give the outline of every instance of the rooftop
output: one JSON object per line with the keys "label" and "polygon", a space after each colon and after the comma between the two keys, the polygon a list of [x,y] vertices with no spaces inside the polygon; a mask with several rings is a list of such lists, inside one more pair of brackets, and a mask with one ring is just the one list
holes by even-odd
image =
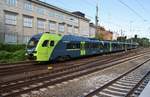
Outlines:
{"label": "rooftop", "polygon": [[27,0],[33,2],[40,5],[53,9],[67,14],[70,15],[74,16],[74,17],[82,19],[86,21],[90,21],[90,19],[77,15],[73,14],[73,13],[66,10],[60,8],[52,5],[39,0]]}

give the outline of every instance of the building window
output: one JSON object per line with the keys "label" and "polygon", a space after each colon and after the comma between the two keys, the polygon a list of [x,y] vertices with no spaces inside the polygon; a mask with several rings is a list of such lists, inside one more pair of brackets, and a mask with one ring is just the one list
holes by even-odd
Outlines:
{"label": "building window", "polygon": [[79,28],[78,27],[74,27],[74,33],[79,33]]}
{"label": "building window", "polygon": [[55,12],[55,16],[56,18],[64,20],[64,15],[56,13]]}
{"label": "building window", "polygon": [[56,22],[54,22],[50,21],[49,24],[49,30],[51,30],[55,31],[56,29]]}
{"label": "building window", "polygon": [[58,32],[64,32],[65,30],[65,25],[63,24],[59,24],[58,30],[60,31]]}
{"label": "building window", "polygon": [[24,15],[23,23],[24,21],[24,26],[27,27],[32,27],[33,22],[33,18],[25,16]]}
{"label": "building window", "polygon": [[17,23],[17,15],[13,13],[6,13],[5,16],[5,23],[7,24],[16,25]]}
{"label": "building window", "polygon": [[41,29],[44,29],[45,27],[45,21],[43,20],[37,20],[37,27]]}
{"label": "building window", "polygon": [[17,43],[17,35],[15,34],[5,34],[5,42],[8,43]]}
{"label": "building window", "polygon": [[54,12],[50,12],[48,13],[49,17],[55,17],[55,13]]}
{"label": "building window", "polygon": [[37,13],[43,15],[44,15],[45,9],[43,8],[37,7]]}
{"label": "building window", "polygon": [[33,9],[32,3],[28,2],[25,2],[24,5],[24,9],[30,11],[34,10]]}
{"label": "building window", "polygon": [[24,36],[23,41],[24,44],[27,44],[29,41],[31,37],[29,36]]}
{"label": "building window", "polygon": [[6,4],[10,5],[11,6],[17,6],[17,0],[6,0]]}
{"label": "building window", "polygon": [[71,25],[67,25],[67,31],[68,33],[72,33],[73,32],[72,27]]}

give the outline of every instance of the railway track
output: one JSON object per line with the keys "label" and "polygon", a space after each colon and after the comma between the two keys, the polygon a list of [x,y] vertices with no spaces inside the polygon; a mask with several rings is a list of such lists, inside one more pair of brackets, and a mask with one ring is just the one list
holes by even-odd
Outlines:
{"label": "railway track", "polygon": [[[10,65],[0,66],[0,76],[14,75],[15,74],[24,73],[32,71],[45,70],[47,69],[47,65],[41,65],[33,61],[30,62],[18,63],[16,65],[12,64],[14,65]],[[58,68],[62,67],[60,68],[64,67],[76,64],[84,64],[100,60],[103,60],[110,57],[120,57],[131,54],[135,54],[133,53],[139,50],[132,50],[126,53],[123,53],[123,54],[120,52],[116,54],[113,54],[104,56],[100,56],[84,58],[80,60],[75,60],[67,62],[59,63],[52,64],[53,68]],[[139,51],[138,53],[140,53]]]}
{"label": "railway track", "polygon": [[140,64],[137,66],[129,70],[120,76],[114,79],[101,87],[96,89],[92,91],[86,95],[84,96],[87,97],[138,97],[138,96],[142,91],[150,79],[150,71],[142,71],[143,75],[138,74],[141,72],[142,66],[146,63],[150,61],[150,59],[147,60],[141,64]]}
{"label": "railway track", "polygon": [[[39,75],[41,76],[36,76],[26,79],[21,80],[17,80],[14,82],[1,83],[0,88],[0,90],[1,96],[6,97],[12,97],[12,95],[14,96],[34,90],[51,85],[62,82],[63,81],[74,78],[75,77],[81,76],[98,70],[112,66],[118,63],[114,62],[117,60],[112,60],[108,59],[108,60],[103,61],[105,62],[98,61],[84,65],[77,65],[73,67],[73,65],[71,68],[71,66],[64,69],[53,71],[45,74]],[[132,60],[132,59],[140,57],[143,54],[136,56],[130,58],[124,59],[118,62],[119,63],[124,62],[128,60]],[[113,62],[115,63],[111,65],[104,65],[105,64],[108,63],[110,63]],[[98,64],[104,64],[100,65]]]}
{"label": "railway track", "polygon": [[[30,65],[30,63],[34,63],[36,61],[20,61],[22,62],[9,63],[0,63],[0,69],[6,68],[10,68],[15,67],[22,65],[22,66],[27,65],[29,64]],[[28,63],[28,64],[27,64],[27,63]]]}
{"label": "railway track", "polygon": [[[42,73],[44,72],[40,73],[42,74],[37,73],[39,74],[33,74],[32,76],[32,72],[23,72],[25,71],[24,68],[22,72],[20,71],[22,70],[18,71],[16,69],[16,72],[15,72],[12,70],[8,72],[9,71],[5,72],[1,71],[0,74],[1,76],[3,73],[3,77],[5,75],[9,75],[18,73],[20,72],[23,73],[24,74],[20,76],[25,76],[20,78],[17,77],[17,80],[24,80],[21,78],[27,79],[31,79],[31,77],[35,76],[33,75],[38,75],[34,77],[38,77],[43,75],[57,72],[64,71],[64,70],[80,66],[81,65],[85,65],[92,62],[97,62],[95,61],[101,62],[99,61],[104,62],[104,61],[106,62],[108,61],[109,63],[109,60],[116,61],[114,60],[118,60],[122,58],[125,58],[135,55],[134,53],[127,53],[121,54],[120,52],[120,54],[108,56],[105,56],[101,57],[103,56],[93,57],[95,58],[88,60],[90,59],[83,59],[82,61],[78,61],[74,62],[74,63],[73,65],[72,61],[67,64],[66,62],[64,66],[64,63],[62,67],[61,65],[63,64],[60,65],[59,63],[59,68],[57,64],[56,68],[55,66],[53,70],[49,71],[47,69],[47,65],[39,65],[38,67],[36,64],[34,69],[34,65],[33,68],[31,68],[32,66],[28,68],[25,68],[33,71],[35,70],[35,72],[41,68],[42,68],[41,70],[45,69],[43,70],[47,72]],[[12,79],[11,82],[9,81],[6,83],[16,82],[16,79]],[[0,84],[3,82],[6,82],[6,79],[5,81],[1,81]],[[139,54],[143,52],[138,52]],[[132,50],[131,52],[133,52]]]}
{"label": "railway track", "polygon": [[17,73],[19,73],[22,69],[22,73],[23,72],[28,69],[31,70],[37,63],[34,61],[25,61],[26,62],[11,63],[13,64],[8,63],[10,64],[0,64],[0,76],[11,75]]}

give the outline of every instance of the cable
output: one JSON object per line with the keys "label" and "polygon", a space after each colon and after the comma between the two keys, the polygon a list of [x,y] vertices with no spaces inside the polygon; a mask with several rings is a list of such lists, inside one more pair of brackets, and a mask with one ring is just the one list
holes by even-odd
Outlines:
{"label": "cable", "polygon": [[[85,14],[85,16],[86,16],[92,20],[96,18],[93,17]],[[90,5],[91,7],[91,5],[95,6],[95,5],[89,2],[86,2],[86,4]],[[65,6],[66,6],[66,4],[63,2],[58,2],[60,3]],[[67,5],[68,6],[68,7],[74,9],[72,7]],[[70,10],[69,8],[69,10],[73,12],[73,10]],[[84,2],[85,4],[85,1]],[[68,10],[68,9],[67,8],[67,10]]]}
{"label": "cable", "polygon": [[122,1],[120,0],[118,0],[119,2],[125,6],[131,11],[144,21],[146,21],[146,19],[144,19],[141,15],[128,5]]}
{"label": "cable", "polygon": [[[95,6],[93,7],[97,6],[87,0],[84,0],[84,4],[86,2],[88,5],[93,6]],[[95,4],[96,4],[96,3],[95,2]]]}
{"label": "cable", "polygon": [[143,10],[147,13],[147,11],[144,6],[143,6],[139,0],[135,0]]}

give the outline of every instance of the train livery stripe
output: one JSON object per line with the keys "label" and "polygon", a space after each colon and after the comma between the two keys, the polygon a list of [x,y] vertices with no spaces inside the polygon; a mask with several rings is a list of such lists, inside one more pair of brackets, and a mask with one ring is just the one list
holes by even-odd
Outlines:
{"label": "train livery stripe", "polygon": [[112,52],[112,43],[110,41],[110,52]]}
{"label": "train livery stripe", "polygon": [[85,42],[81,42],[80,44],[81,46],[80,55],[83,56],[86,54],[85,51]]}

